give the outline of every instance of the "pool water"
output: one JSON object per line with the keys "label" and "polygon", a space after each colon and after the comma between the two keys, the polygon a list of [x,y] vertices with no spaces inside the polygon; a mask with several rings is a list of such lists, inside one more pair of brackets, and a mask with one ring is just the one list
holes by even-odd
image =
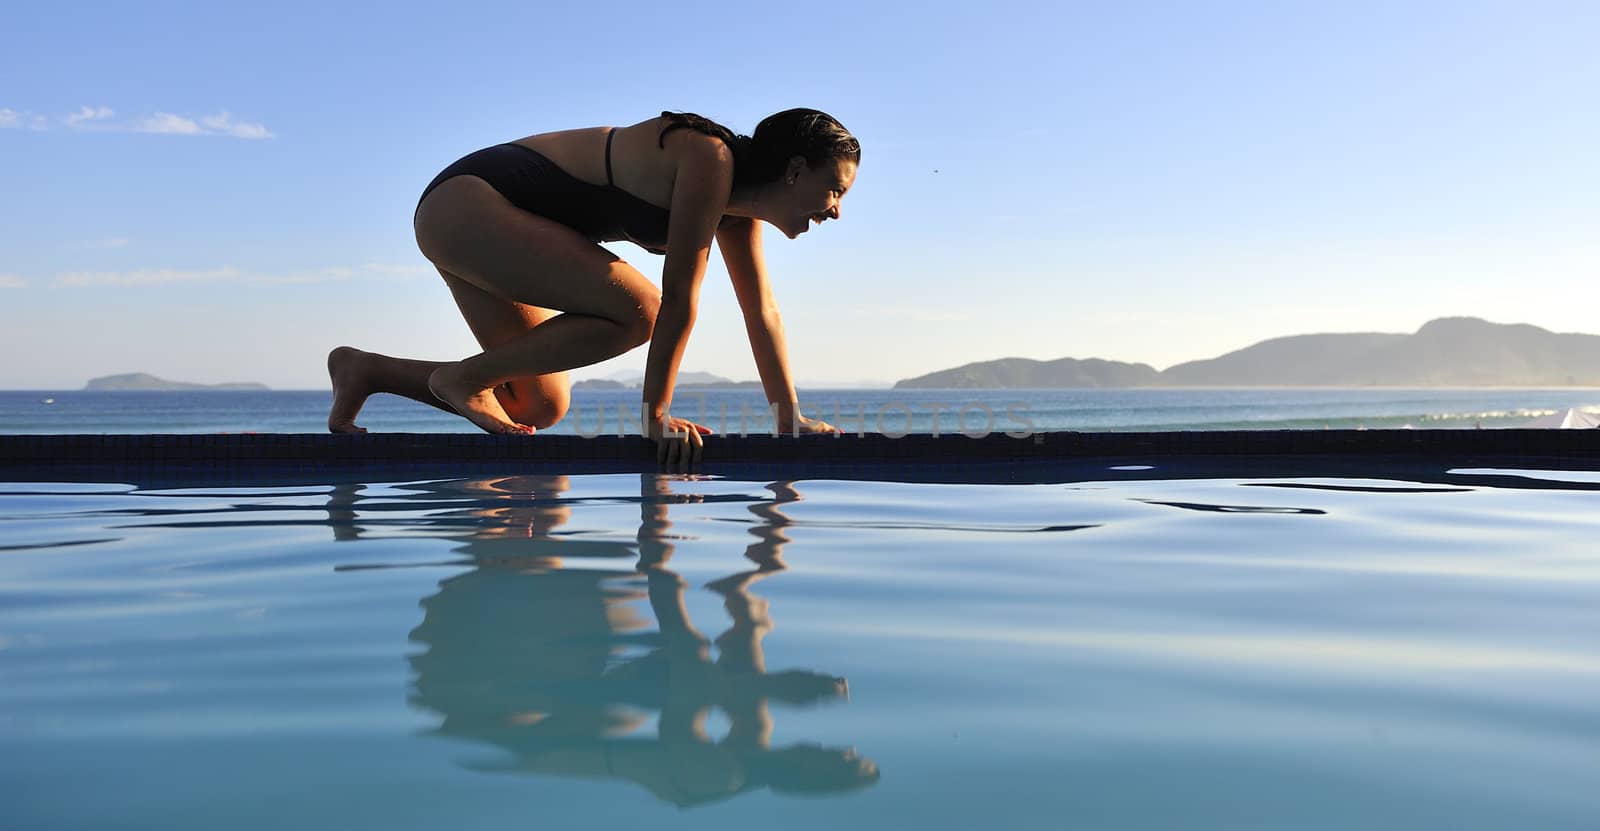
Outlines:
{"label": "pool water", "polygon": [[116,828],[1597,828],[1600,812],[1600,520],[1594,475],[1510,471],[1494,486],[1396,479],[1159,479],[1159,466],[1108,468],[1104,479],[1045,485],[948,485],[842,481],[757,482],[658,475],[489,476],[410,482],[196,485],[0,484],[0,828]]}

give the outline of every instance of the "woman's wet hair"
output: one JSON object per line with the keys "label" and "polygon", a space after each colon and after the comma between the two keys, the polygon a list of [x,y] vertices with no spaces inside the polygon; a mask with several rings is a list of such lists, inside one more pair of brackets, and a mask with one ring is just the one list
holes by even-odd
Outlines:
{"label": "woman's wet hair", "polygon": [[676,129],[689,129],[721,139],[733,151],[735,165],[734,188],[772,183],[782,177],[790,158],[801,156],[811,168],[838,159],[860,163],[860,142],[832,116],[814,109],[796,108],[771,115],[761,121],[751,136],[738,134],[716,122],[694,113],[664,111],[661,116],[668,121],[660,133],[659,143],[663,148],[666,135]]}

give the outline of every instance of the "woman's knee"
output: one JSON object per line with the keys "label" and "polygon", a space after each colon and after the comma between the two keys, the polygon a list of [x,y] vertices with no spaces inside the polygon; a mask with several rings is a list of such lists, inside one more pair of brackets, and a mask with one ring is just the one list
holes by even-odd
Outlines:
{"label": "woman's knee", "polygon": [[529,379],[518,379],[502,386],[496,390],[497,397],[509,416],[518,423],[544,430],[559,422],[570,409],[570,386],[565,372]]}
{"label": "woman's knee", "polygon": [[624,339],[628,348],[632,349],[649,341],[659,312],[660,304],[660,296],[651,286],[646,290],[631,293],[633,308],[618,321],[624,331]]}
{"label": "woman's knee", "polygon": [[626,351],[649,341],[660,308],[661,298],[659,289],[626,261],[620,259],[610,265],[605,276],[605,282],[608,288],[600,315],[620,328],[621,348]]}

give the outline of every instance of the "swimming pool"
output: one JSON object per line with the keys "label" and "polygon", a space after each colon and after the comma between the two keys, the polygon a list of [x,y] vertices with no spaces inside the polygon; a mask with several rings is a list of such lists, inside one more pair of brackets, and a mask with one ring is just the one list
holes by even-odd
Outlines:
{"label": "swimming pool", "polygon": [[1594,828],[1600,810],[1600,568],[1596,473],[1366,463],[1367,475],[1312,475],[1299,460],[1206,467],[1156,458],[1078,459],[1058,482],[991,484],[605,473],[471,473],[371,479],[354,470],[197,480],[18,481],[0,488],[0,812],[13,828],[594,827]]}

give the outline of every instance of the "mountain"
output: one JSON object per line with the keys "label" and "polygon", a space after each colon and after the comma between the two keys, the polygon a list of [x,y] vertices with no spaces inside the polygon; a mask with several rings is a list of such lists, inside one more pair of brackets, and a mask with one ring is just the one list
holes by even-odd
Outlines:
{"label": "mountain", "polygon": [[[748,388],[761,389],[760,381],[734,381],[711,373],[692,371],[678,373],[674,386],[676,390],[693,389],[737,389]],[[636,389],[643,387],[643,375],[625,371],[614,374],[607,378],[585,379],[573,383],[572,390],[605,390]]]}
{"label": "mountain", "polygon": [[630,385],[617,380],[602,378],[577,380],[571,384],[571,389],[576,390],[594,389],[605,390],[620,390],[629,389]]}
{"label": "mountain", "polygon": [[1151,386],[1157,382],[1158,372],[1147,364],[1134,364],[1094,359],[1081,360],[1066,358],[1050,361],[1043,361],[1021,358],[1007,358],[974,363],[895,382],[894,389],[1050,388]]}
{"label": "mountain", "polygon": [[[676,378],[675,387],[697,386],[718,386],[735,384],[740,382],[734,382],[724,377],[705,372],[679,372]],[[639,382],[640,387],[643,383],[642,377]]]}
{"label": "mountain", "polygon": [[85,391],[165,391],[240,390],[263,391],[269,390],[268,386],[257,383],[229,383],[209,385],[171,381],[144,373],[129,373],[95,378],[88,381],[84,388]]}
{"label": "mountain", "polygon": [[898,382],[896,388],[942,387],[961,388],[1151,386],[1168,387],[1335,386],[1600,386],[1600,335],[1555,333],[1528,324],[1498,324],[1467,316],[1431,320],[1413,334],[1361,333],[1299,335],[1270,339],[1215,358],[1181,363],[1158,373],[1145,365],[1070,359],[1046,362],[1012,358],[967,365]]}
{"label": "mountain", "polygon": [[1600,386],[1600,335],[1560,334],[1526,324],[1498,324],[1475,318],[1455,317],[1430,321],[1412,335],[1382,334],[1309,335],[1272,339],[1211,360],[1182,363],[1160,373],[1162,386]]}
{"label": "mountain", "polygon": [[1293,384],[1313,386],[1346,384],[1355,364],[1361,364],[1361,358],[1404,341],[1411,336],[1401,334],[1352,333],[1299,335],[1270,339],[1216,358],[1188,362],[1169,367],[1160,374],[1160,385],[1185,386],[1239,386]]}

